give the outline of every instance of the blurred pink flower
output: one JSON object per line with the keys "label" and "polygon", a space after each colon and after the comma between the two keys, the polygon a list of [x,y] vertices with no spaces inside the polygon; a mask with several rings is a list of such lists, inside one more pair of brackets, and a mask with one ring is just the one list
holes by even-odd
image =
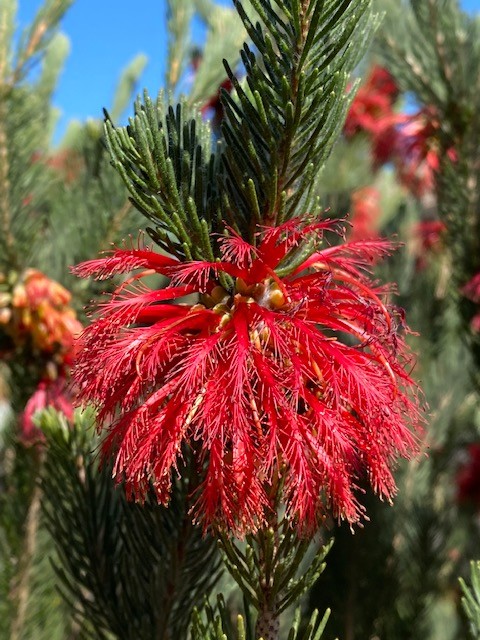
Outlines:
{"label": "blurred pink flower", "polygon": [[[462,288],[462,292],[464,295],[475,303],[480,304],[480,273],[478,273]],[[471,326],[472,330],[476,332],[480,332],[480,308],[478,313],[474,315],[471,321]]]}
{"label": "blurred pink flower", "polygon": [[397,133],[396,125],[403,117],[396,114],[393,109],[394,104],[398,96],[399,91],[394,79],[387,70],[379,66],[374,66],[365,82],[359,89],[354,98],[348,112],[344,126],[344,134],[349,139],[362,132],[370,136],[372,144],[372,156],[374,167],[378,167],[391,160],[395,150]]}
{"label": "blurred pink flower", "polygon": [[25,408],[20,420],[20,434],[19,438],[22,443],[26,445],[34,444],[44,439],[43,434],[34,423],[33,419],[36,413],[48,407],[51,407],[63,413],[69,420],[73,420],[73,408],[72,395],[68,387],[65,377],[60,377],[55,380],[45,379],[38,384],[37,388],[26,404]]}
{"label": "blurred pink flower", "polygon": [[[433,192],[435,188],[435,175],[439,168],[440,163],[439,152],[439,141],[440,123],[436,111],[431,107],[425,107],[416,113],[405,117],[398,128],[395,153],[397,170],[401,181],[415,196],[420,197],[429,192]],[[453,162],[456,158],[456,154],[453,148],[448,151],[448,155]]]}
{"label": "blurred pink flower", "polygon": [[416,256],[416,266],[417,270],[421,270],[427,267],[429,257],[442,250],[442,237],[446,229],[445,224],[439,220],[422,220],[413,226],[412,233],[414,244],[414,249]]}
{"label": "blurred pink flower", "polygon": [[468,446],[468,458],[459,470],[456,478],[457,484],[457,498],[460,503],[469,503],[478,508],[480,507],[480,443],[473,443]]}
{"label": "blurred pink flower", "polygon": [[368,186],[356,190],[352,193],[351,200],[351,220],[352,228],[349,234],[349,241],[353,241],[372,240],[378,237],[377,226],[381,212],[379,204],[380,198],[380,192],[374,187]]}

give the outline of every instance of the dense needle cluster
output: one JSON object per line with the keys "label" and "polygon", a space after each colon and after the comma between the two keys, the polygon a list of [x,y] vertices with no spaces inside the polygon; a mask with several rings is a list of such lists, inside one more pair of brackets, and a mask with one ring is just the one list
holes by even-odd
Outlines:
{"label": "dense needle cluster", "polygon": [[[114,475],[135,498],[142,499],[151,484],[161,502],[168,502],[174,471],[180,472],[185,447],[192,449],[201,479],[192,512],[195,520],[242,535],[264,524],[280,490],[289,519],[303,531],[313,531],[327,509],[353,523],[361,518],[364,510],[358,501],[358,485],[367,479],[377,494],[390,499],[396,490],[390,467],[398,456],[409,457],[416,449],[415,429],[419,421],[415,387],[406,371],[405,349],[397,330],[402,326],[402,315],[384,304],[385,292],[368,278],[368,266],[391,249],[384,241],[325,244],[324,232],[338,232],[340,227],[331,221],[307,222],[296,219],[276,228],[259,228],[254,247],[229,230],[219,240],[220,258],[215,262],[177,260],[146,247],[113,249],[106,257],[81,264],[74,269],[79,276],[107,279],[116,274],[137,271],[98,307],[93,322],[83,333],[75,373],[82,400],[98,406],[100,422],[109,426],[103,445],[104,455],[115,454]],[[169,278],[164,289],[150,289],[144,277],[156,273]],[[305,242],[312,249],[304,255]]]}

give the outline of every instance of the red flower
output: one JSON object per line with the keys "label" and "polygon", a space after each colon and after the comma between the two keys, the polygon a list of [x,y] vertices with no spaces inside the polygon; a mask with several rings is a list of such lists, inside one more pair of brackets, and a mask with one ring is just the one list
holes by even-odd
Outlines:
{"label": "red flower", "polygon": [[375,134],[383,125],[384,119],[393,115],[392,107],[398,95],[398,88],[391,74],[384,68],[375,66],[371,71],[365,83],[360,87],[353,100],[348,113],[344,127],[345,134],[350,137],[357,133],[364,131]]}
{"label": "red flower", "polygon": [[469,503],[478,508],[480,507],[480,444],[473,443],[468,446],[468,459],[459,470],[457,477],[457,498],[460,503]]}
{"label": "red flower", "polygon": [[213,131],[218,131],[222,122],[224,115],[224,108],[221,100],[222,90],[224,90],[231,94],[233,87],[233,82],[227,77],[220,85],[215,93],[202,105],[201,112],[204,117],[210,120],[210,123]]}
{"label": "red flower", "polygon": [[[462,292],[464,295],[475,303],[480,304],[480,273],[478,273],[463,287]],[[479,312],[472,318],[471,323],[471,327],[474,332],[480,333],[480,309]]]}
{"label": "red flower", "polygon": [[61,174],[67,183],[71,183],[77,178],[81,171],[83,166],[82,160],[79,154],[75,153],[71,149],[67,150],[61,150],[48,156],[38,152],[34,153],[32,157],[32,162],[37,163],[39,162]]}
{"label": "red flower", "polygon": [[[413,194],[420,197],[429,192],[433,192],[435,188],[435,175],[438,171],[440,164],[439,134],[441,126],[437,112],[431,107],[427,107],[412,115],[405,117],[397,133],[396,148],[397,167],[400,179]],[[447,153],[451,161],[455,161],[457,156],[455,151],[452,147]]]}
{"label": "red flower", "polygon": [[358,189],[352,193],[351,200],[351,219],[352,229],[349,235],[350,241],[360,241],[368,239],[371,240],[378,237],[376,226],[381,213],[379,204],[380,198],[380,192],[374,187],[368,186]]}
{"label": "red flower", "polygon": [[417,223],[413,226],[412,232],[414,247],[414,251],[416,255],[416,266],[417,270],[421,270],[427,267],[429,257],[435,253],[439,253],[442,248],[442,237],[446,231],[446,227],[444,223],[438,220],[424,220]]}
{"label": "red flower", "polygon": [[47,379],[41,380],[35,391],[26,404],[25,409],[21,417],[20,426],[21,426],[20,439],[26,446],[43,440],[43,434],[33,422],[33,418],[37,412],[49,407],[53,407],[58,411],[62,411],[69,420],[73,420],[73,406],[71,394],[65,377],[60,377],[55,380]]}
{"label": "red flower", "polygon": [[348,140],[362,131],[371,137],[373,163],[376,168],[390,160],[395,150],[397,133],[396,126],[402,117],[395,114],[393,107],[399,92],[394,79],[387,70],[379,66],[375,66],[365,82],[359,89],[353,100],[347,115],[344,127],[344,133]]}
{"label": "red flower", "polygon": [[[101,424],[113,421],[102,446],[105,456],[115,452],[114,475],[118,481],[125,480],[128,492],[141,500],[151,482],[161,503],[168,501],[173,471],[178,471],[185,445],[192,449],[203,478],[193,511],[195,519],[242,535],[264,523],[280,480],[288,516],[303,530],[313,530],[327,507],[353,523],[365,512],[356,497],[357,484],[365,474],[376,493],[390,500],[396,489],[391,469],[397,456],[409,457],[416,449],[416,439],[408,425],[419,423],[415,386],[404,369],[404,346],[396,331],[400,315],[381,302],[385,292],[370,281],[366,272],[371,261],[389,252],[390,246],[387,242],[363,242],[318,248],[302,259],[303,239],[319,245],[323,232],[337,229],[331,221],[308,224],[297,219],[279,227],[260,229],[254,247],[233,233],[220,239],[221,259],[217,262],[182,262],[145,248],[114,249],[108,257],[83,263],[74,269],[79,276],[103,278],[141,268],[98,308],[96,319],[82,334],[75,374],[82,400],[98,405]],[[170,277],[169,285],[163,290],[150,290],[142,278],[154,272]],[[180,302],[185,296],[197,295],[196,303]]]}

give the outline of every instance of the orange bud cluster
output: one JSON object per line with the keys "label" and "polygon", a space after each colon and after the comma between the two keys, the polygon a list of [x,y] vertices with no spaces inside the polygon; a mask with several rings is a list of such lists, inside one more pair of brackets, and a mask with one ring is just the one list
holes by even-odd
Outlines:
{"label": "orange bud cluster", "polygon": [[70,364],[73,354],[74,339],[82,330],[82,325],[76,317],[75,311],[70,307],[71,295],[62,285],[35,269],[26,269],[5,292],[0,292],[0,328],[13,342],[13,348],[30,347],[35,354],[51,357],[59,364]]}

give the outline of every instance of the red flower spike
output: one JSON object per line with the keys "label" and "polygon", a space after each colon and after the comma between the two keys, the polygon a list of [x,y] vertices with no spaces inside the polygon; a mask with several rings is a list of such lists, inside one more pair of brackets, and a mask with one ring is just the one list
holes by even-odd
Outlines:
{"label": "red flower spike", "polygon": [[468,457],[458,471],[456,480],[457,488],[457,498],[459,503],[469,504],[478,509],[480,506],[480,443],[471,443],[468,447]]}
{"label": "red flower spike", "polygon": [[349,109],[344,126],[344,134],[346,138],[350,139],[362,132],[370,137],[372,144],[372,156],[373,166],[376,170],[382,165],[390,161],[395,149],[397,133],[396,126],[404,118],[394,112],[394,104],[399,94],[399,91],[394,79],[387,70],[379,66],[374,66],[365,82],[358,90]]}
{"label": "red flower spike", "polygon": [[43,434],[34,423],[33,419],[36,413],[48,407],[52,407],[58,411],[62,412],[70,422],[73,418],[73,400],[71,391],[68,387],[68,383],[65,377],[62,376],[54,380],[47,378],[40,381],[35,391],[28,401],[22,414],[20,424],[20,432],[19,439],[26,446],[45,441]]}
{"label": "red flower spike", "polygon": [[[274,489],[282,478],[286,514],[301,532],[313,532],[327,509],[354,524],[365,514],[355,491],[365,475],[379,496],[391,499],[396,490],[391,470],[398,456],[408,458],[417,451],[417,433],[421,422],[416,387],[405,370],[407,351],[395,328],[404,321],[385,301],[385,290],[369,280],[368,267],[392,248],[384,241],[347,243],[321,249],[322,233],[342,231],[337,222],[324,221],[317,223],[295,219],[279,227],[259,229],[255,247],[234,235],[219,238],[222,258],[217,262],[182,262],[150,252],[145,256],[133,249],[115,250],[107,257],[81,265],[74,270],[81,275],[124,273],[126,268],[151,269],[171,279],[166,288],[155,292],[142,283],[142,272],[98,307],[98,315],[82,335],[74,376],[80,390],[80,399],[98,405],[100,422],[110,424],[103,446],[104,456],[115,455],[114,475],[119,482],[124,480],[131,496],[141,500],[151,484],[163,504],[168,502],[173,472],[179,470],[185,445],[192,449],[202,480],[192,512],[195,520],[242,535],[266,523]],[[316,239],[312,254],[290,272],[284,267],[303,239]],[[197,302],[187,304],[182,297],[197,292]]]}
{"label": "red flower spike", "polygon": [[375,135],[384,127],[384,121],[394,116],[393,106],[398,96],[399,91],[394,79],[387,70],[379,66],[374,66],[366,80],[356,93],[349,110],[344,127],[344,132],[348,139],[361,130]]}
{"label": "red flower spike", "polygon": [[440,254],[444,245],[443,241],[446,230],[445,224],[438,220],[421,220],[412,227],[411,233],[413,252],[416,258],[416,269],[420,271],[426,268],[430,259],[436,254]]}
{"label": "red flower spike", "polygon": [[351,200],[351,219],[352,229],[349,235],[349,241],[359,241],[370,240],[378,238],[377,227],[381,213],[380,206],[380,192],[374,187],[368,186],[358,189],[352,193]]}
{"label": "red flower spike", "polygon": [[480,273],[479,271],[462,289],[463,294],[474,302],[480,303]]}
{"label": "red flower spike", "polygon": [[[460,291],[469,299],[478,304],[480,303],[480,273],[477,273]],[[475,314],[471,321],[471,327],[472,331],[476,333],[480,333],[480,311]]]}
{"label": "red flower spike", "polygon": [[[439,115],[433,107],[426,107],[411,115],[405,116],[398,129],[396,143],[395,160],[400,180],[416,197],[420,198],[426,194],[431,193],[435,190],[435,175],[438,171],[440,166],[440,152],[439,137],[441,126]],[[447,150],[447,155],[452,163],[457,161],[457,154],[453,147]]]}

